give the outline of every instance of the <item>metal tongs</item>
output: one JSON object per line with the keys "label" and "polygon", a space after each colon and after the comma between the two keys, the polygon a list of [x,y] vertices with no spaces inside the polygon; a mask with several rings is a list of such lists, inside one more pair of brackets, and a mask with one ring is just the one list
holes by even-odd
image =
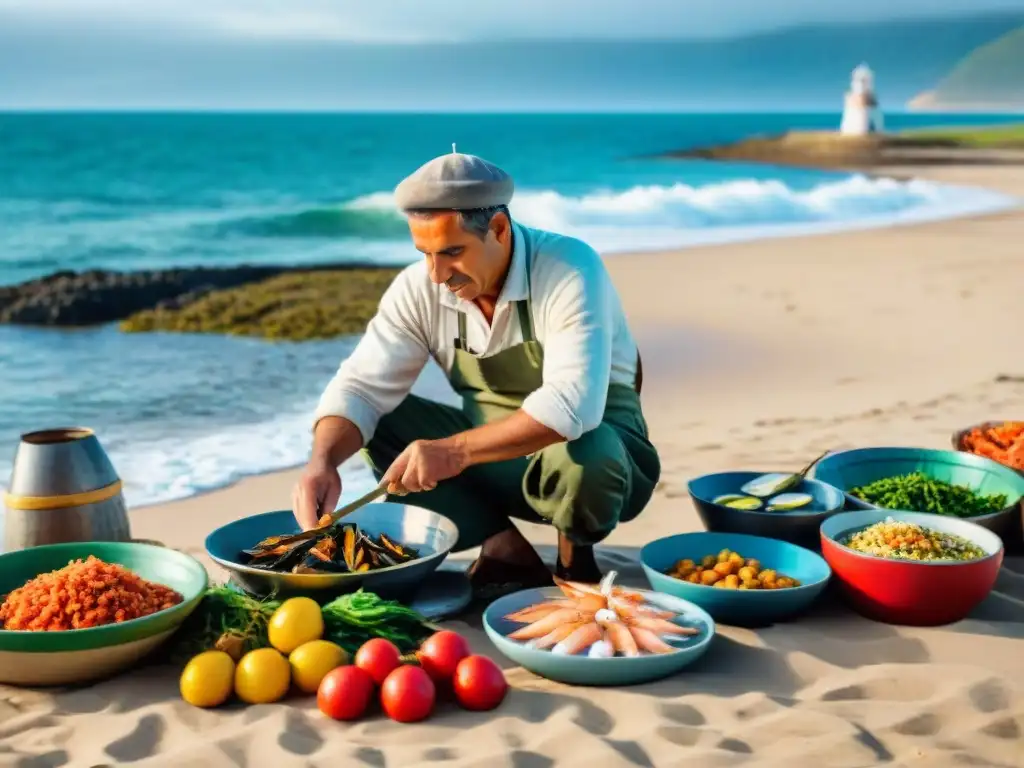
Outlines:
{"label": "metal tongs", "polygon": [[[383,482],[374,489],[361,497],[331,513],[325,513],[319,519],[316,527],[296,534],[275,538],[273,546],[292,545],[316,537],[345,517],[360,509],[367,504],[386,494],[388,490],[388,484]],[[405,495],[404,491],[393,495]]]}

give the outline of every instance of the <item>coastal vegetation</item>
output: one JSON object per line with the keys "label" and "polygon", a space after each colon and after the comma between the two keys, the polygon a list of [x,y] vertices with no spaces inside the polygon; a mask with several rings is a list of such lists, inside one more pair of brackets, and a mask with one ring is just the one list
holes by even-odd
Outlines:
{"label": "coastal vegetation", "polygon": [[[777,135],[752,137],[728,144],[669,152],[667,157],[741,161],[845,170],[862,170],[883,166],[933,165],[964,160],[964,153],[974,153],[980,161],[988,151],[987,162],[1024,162],[1024,123],[981,126],[935,127],[861,136],[846,136],[834,131],[793,131]],[[1009,151],[1014,156],[1001,158],[991,154],[992,149]]]}
{"label": "coastal vegetation", "polygon": [[215,290],[177,307],[157,307],[132,314],[120,323],[121,330],[128,332],[164,331],[224,334],[296,341],[329,338],[341,335],[361,333],[376,310],[382,295],[397,273],[398,269],[376,268],[291,272],[260,281],[222,290]]}
{"label": "coastal vegetation", "polygon": [[1006,125],[939,127],[904,131],[900,135],[904,143],[915,142],[927,145],[987,149],[1024,149],[1024,122]]}

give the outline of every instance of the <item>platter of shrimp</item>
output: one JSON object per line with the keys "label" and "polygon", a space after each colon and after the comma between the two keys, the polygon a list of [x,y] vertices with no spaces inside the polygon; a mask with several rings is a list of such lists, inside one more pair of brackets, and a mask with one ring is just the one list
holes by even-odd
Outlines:
{"label": "platter of shrimp", "polygon": [[694,662],[703,654],[715,633],[714,620],[698,606],[670,595],[616,585],[614,570],[597,585],[555,579],[555,587],[523,590],[493,602],[484,613],[484,627],[490,639],[505,656],[544,678],[580,685],[624,685],[660,679]]}

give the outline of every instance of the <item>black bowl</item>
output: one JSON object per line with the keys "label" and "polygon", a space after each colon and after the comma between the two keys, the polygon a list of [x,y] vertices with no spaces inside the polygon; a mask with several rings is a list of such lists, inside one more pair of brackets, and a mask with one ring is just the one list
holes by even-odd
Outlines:
{"label": "black bowl", "polygon": [[805,479],[797,486],[786,491],[807,493],[815,499],[808,508],[786,511],[742,510],[714,503],[713,499],[725,494],[737,494],[742,485],[766,473],[762,472],[722,472],[700,476],[689,481],[688,490],[703,524],[708,531],[745,534],[782,540],[813,549],[820,549],[819,529],[822,521],[843,509],[845,501],[843,492],[828,484],[817,480]]}

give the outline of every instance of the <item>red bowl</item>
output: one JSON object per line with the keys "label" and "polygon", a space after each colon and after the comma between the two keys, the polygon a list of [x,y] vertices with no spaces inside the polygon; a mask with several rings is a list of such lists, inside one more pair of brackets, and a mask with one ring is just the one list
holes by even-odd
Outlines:
{"label": "red bowl", "polygon": [[[981,526],[962,519],[934,514],[872,509],[840,513],[823,521],[820,531],[823,556],[829,565],[840,588],[855,610],[870,618],[892,624],[927,626],[948,624],[965,618],[992,590],[1003,560],[1003,545],[999,537]],[[888,518],[917,524],[924,527],[966,538],[987,553],[985,557],[969,561],[939,562],[892,560],[858,552],[838,543],[846,536]]]}

